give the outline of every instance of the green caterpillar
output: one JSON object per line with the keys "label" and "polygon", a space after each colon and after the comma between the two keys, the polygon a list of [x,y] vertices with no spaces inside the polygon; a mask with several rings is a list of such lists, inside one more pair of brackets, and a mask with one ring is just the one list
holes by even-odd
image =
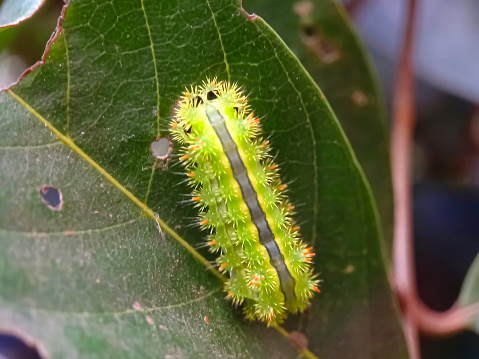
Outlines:
{"label": "green caterpillar", "polygon": [[286,316],[288,311],[295,313],[306,308],[314,292],[319,292],[318,281],[312,271],[311,261],[314,253],[299,237],[299,226],[295,225],[291,216],[294,209],[285,193],[287,185],[281,183],[278,172],[278,165],[274,163],[270,154],[269,141],[262,140],[258,118],[249,109],[247,98],[236,84],[206,80],[202,86],[186,90],[180,99],[171,123],[171,132],[175,140],[182,144],[180,161],[185,165],[190,184],[193,188],[193,200],[200,211],[199,225],[210,232],[207,243],[211,251],[220,253],[217,263],[221,272],[230,272],[224,288],[228,298],[238,305],[244,303],[244,311],[247,319],[258,319],[272,326],[280,324]]}

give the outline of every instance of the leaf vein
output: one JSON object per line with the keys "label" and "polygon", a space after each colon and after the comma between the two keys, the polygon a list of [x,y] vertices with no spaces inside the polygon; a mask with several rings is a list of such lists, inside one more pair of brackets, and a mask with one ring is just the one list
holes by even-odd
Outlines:
{"label": "leaf vein", "polygon": [[[141,0],[141,6],[144,16],[149,38],[152,56],[154,67],[155,78],[157,98],[156,117],[157,115],[157,136],[161,135],[160,134],[160,100],[159,81],[157,65],[156,57],[155,53],[153,40],[152,38],[151,29],[149,24],[148,19],[144,5],[144,0]],[[155,170],[155,165],[153,164],[151,173],[144,201],[146,203],[148,199],[151,189],[153,181]]]}
{"label": "leaf vein", "polygon": [[228,75],[228,81],[231,81],[230,70],[229,64],[227,58],[226,52],[223,44],[221,32],[220,31],[213,11],[210,5],[209,0],[206,0],[207,5],[211,13],[212,18],[216,29],[217,31],[220,43],[224,57],[224,62],[226,67],[226,71]]}
{"label": "leaf vein", "polygon": [[67,80],[66,99],[65,97],[66,103],[66,125],[65,130],[67,135],[69,136],[70,134],[71,115],[70,98],[71,79],[70,68],[70,61],[68,48],[65,30],[63,27],[62,31],[65,50],[66,62]]}
{"label": "leaf vein", "polygon": [[140,207],[147,216],[153,219],[162,230],[170,235],[189,251],[192,255],[204,265],[216,276],[221,280],[225,282],[226,278],[211,265],[209,261],[202,256],[187,242],[167,225],[154,211],[141,201],[122,185],[110,174],[90,157],[79,147],[75,143],[70,137],[63,134],[19,96],[10,89],[6,89],[6,92],[15,99],[43,123],[63,142],[98,171],[133,202],[139,207]]}

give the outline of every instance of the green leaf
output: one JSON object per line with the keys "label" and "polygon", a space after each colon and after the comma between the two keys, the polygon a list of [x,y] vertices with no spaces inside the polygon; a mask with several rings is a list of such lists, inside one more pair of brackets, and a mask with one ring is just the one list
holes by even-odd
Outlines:
{"label": "green leaf", "polygon": [[[294,358],[298,354],[276,330],[248,321],[224,299],[221,282],[181,243],[170,235],[160,235],[153,219],[155,211],[168,226],[193,246],[203,242],[206,234],[190,226],[197,211],[182,201],[189,192],[174,158],[168,168],[155,169],[148,145],[159,135],[166,135],[172,106],[185,87],[197,84],[209,76],[238,82],[250,96],[250,102],[275,150],[283,179],[289,183],[291,200],[296,205],[304,239],[316,247],[315,268],[323,280],[322,293],[314,298],[311,308],[299,323],[292,315],[286,327],[291,330],[304,330],[309,338],[309,349],[322,359],[347,358],[407,358],[406,351],[381,256],[379,222],[369,186],[336,118],[315,83],[285,45],[263,20],[248,21],[235,1],[133,1],[76,0],[67,9],[62,31],[52,44],[46,61],[9,91],[0,93],[0,321],[0,326],[35,338],[52,358],[73,357],[104,358],[149,357]],[[60,212],[49,209],[42,201],[38,190],[45,184],[61,189],[64,204]]]}
{"label": "green leaf", "polygon": [[247,9],[262,15],[277,32],[296,55],[323,91],[340,122],[370,183],[378,205],[386,250],[390,257],[392,250],[393,214],[393,200],[389,150],[389,139],[383,100],[369,57],[342,6],[334,0],[319,0],[300,2],[293,0],[276,1],[272,0],[259,0],[247,2]]}

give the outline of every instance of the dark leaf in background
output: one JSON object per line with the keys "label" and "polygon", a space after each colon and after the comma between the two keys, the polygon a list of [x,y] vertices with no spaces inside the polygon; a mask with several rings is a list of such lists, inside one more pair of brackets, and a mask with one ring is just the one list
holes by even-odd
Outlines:
{"label": "dark leaf in background", "polygon": [[316,82],[321,88],[339,120],[370,183],[378,205],[387,253],[391,254],[393,223],[393,201],[389,152],[389,137],[383,101],[369,57],[341,5],[332,0],[298,1],[288,0],[279,2],[272,0],[261,0],[248,3],[248,7],[265,18],[298,57]]}

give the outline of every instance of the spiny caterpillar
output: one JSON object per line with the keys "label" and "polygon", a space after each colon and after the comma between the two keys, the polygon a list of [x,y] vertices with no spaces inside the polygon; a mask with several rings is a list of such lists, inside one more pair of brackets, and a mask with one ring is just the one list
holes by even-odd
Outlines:
{"label": "spiny caterpillar", "polygon": [[210,232],[207,243],[211,252],[220,252],[217,263],[221,272],[230,272],[224,288],[235,305],[244,303],[244,311],[248,319],[258,319],[272,326],[280,324],[286,316],[286,310],[295,313],[306,308],[314,291],[319,292],[318,281],[312,271],[311,263],[314,252],[299,237],[299,228],[291,217],[294,209],[285,193],[287,185],[280,182],[277,165],[270,154],[269,141],[261,139],[260,122],[249,109],[247,98],[236,84],[206,80],[202,86],[184,92],[176,107],[171,124],[171,132],[175,140],[182,144],[180,161],[185,165],[189,184],[193,187],[192,200],[200,210],[199,225]]}

